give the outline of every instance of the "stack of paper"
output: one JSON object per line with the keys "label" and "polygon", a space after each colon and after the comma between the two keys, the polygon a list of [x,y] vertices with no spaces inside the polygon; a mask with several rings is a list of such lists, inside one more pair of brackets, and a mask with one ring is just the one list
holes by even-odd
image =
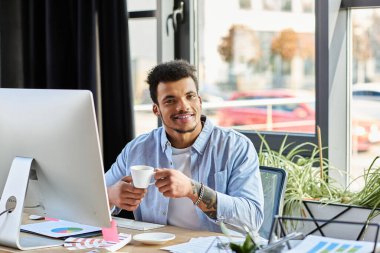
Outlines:
{"label": "stack of paper", "polygon": [[209,237],[204,237],[192,238],[189,242],[161,248],[162,250],[166,250],[175,253],[183,252],[190,253],[214,253],[227,252],[231,252],[231,251],[228,245],[229,242],[239,242],[243,243],[244,238],[230,238],[223,236],[211,236]]}
{"label": "stack of paper", "polygon": [[70,237],[65,240],[64,247],[69,250],[89,249],[98,248],[107,249],[105,250],[113,252],[118,250],[125,246],[125,245],[131,241],[131,235],[129,234],[119,233],[119,242],[113,242],[102,240],[104,239],[84,238]]}

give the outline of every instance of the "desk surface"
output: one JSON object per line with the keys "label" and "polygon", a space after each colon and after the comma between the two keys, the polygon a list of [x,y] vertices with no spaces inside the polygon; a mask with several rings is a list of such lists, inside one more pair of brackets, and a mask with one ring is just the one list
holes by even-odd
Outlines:
{"label": "desk surface", "polygon": [[[222,234],[212,232],[204,231],[198,231],[190,230],[172,226],[165,226],[165,227],[147,231],[145,232],[163,232],[172,233],[176,235],[175,239],[164,244],[158,245],[146,245],[139,242],[133,240],[123,248],[117,252],[131,252],[135,253],[158,252],[169,252],[167,251],[160,250],[160,248],[181,243],[187,242],[193,237],[221,235]],[[74,251],[69,251],[62,246],[60,247],[55,247],[42,249],[32,250],[29,252],[89,252],[91,249]],[[118,228],[118,232],[128,233],[133,235],[136,234],[143,233],[143,231],[133,230],[122,228]],[[0,246],[0,252],[24,252],[19,250],[8,248]],[[103,250],[99,250],[99,252],[108,252]]]}

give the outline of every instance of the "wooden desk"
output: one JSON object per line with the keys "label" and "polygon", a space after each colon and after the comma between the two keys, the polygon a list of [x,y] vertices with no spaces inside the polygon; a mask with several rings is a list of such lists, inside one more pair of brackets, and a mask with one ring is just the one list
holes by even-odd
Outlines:
{"label": "wooden desk", "polygon": [[[222,234],[212,232],[204,231],[198,231],[190,230],[172,226],[164,226],[166,227],[145,231],[148,232],[163,232],[172,233],[176,235],[175,239],[164,244],[158,245],[146,245],[139,242],[133,240],[123,248],[117,252],[141,253],[160,252],[162,253],[167,251],[160,250],[160,248],[181,243],[187,242],[193,237],[221,235]],[[30,252],[89,252],[89,249],[86,250],[70,251],[61,246],[62,247],[56,247],[41,249],[27,251]],[[142,231],[119,228],[118,230],[119,232],[128,233],[133,235],[136,234],[143,233]],[[18,250],[1,246],[0,247],[0,252],[26,252]],[[103,250],[99,250],[99,252],[108,252]]]}

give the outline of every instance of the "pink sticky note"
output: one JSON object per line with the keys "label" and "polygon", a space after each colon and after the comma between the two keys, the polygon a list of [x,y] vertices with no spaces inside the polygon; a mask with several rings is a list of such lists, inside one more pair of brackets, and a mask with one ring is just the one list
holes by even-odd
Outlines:
{"label": "pink sticky note", "polygon": [[111,227],[109,228],[102,228],[102,232],[103,238],[105,241],[119,242],[119,238],[118,234],[117,225],[115,221],[113,219],[111,222]]}
{"label": "pink sticky note", "polygon": [[45,217],[45,220],[48,221],[59,221],[59,219],[47,217]]}

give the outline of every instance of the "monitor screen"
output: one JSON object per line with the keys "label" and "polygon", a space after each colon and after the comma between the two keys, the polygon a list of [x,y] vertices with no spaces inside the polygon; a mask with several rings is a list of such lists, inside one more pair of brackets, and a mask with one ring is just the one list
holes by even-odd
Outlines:
{"label": "monitor screen", "polygon": [[23,210],[43,210],[43,215],[54,218],[77,222],[84,224],[102,227],[109,227],[111,219],[107,197],[101,151],[92,94],[90,91],[80,90],[13,89],[0,89],[0,197],[3,192],[14,157],[29,157],[34,159],[31,169],[36,172],[37,180],[29,180],[32,190],[27,196],[33,199],[26,199],[25,205],[35,205],[35,208],[27,208]]}

